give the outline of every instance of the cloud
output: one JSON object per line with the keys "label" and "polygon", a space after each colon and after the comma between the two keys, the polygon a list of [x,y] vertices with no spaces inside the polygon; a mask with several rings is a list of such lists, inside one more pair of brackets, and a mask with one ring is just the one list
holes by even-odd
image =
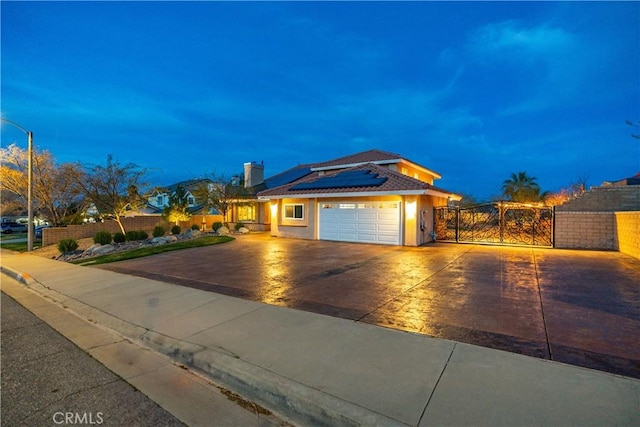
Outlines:
{"label": "cloud", "polygon": [[502,22],[485,25],[474,32],[468,41],[467,48],[472,56],[480,60],[501,61],[513,61],[530,63],[534,61],[556,61],[558,57],[574,50],[578,46],[578,41],[575,35],[560,27],[554,27],[544,24],[527,28],[516,21],[511,20]]}
{"label": "cloud", "polygon": [[471,33],[463,49],[464,60],[480,74],[493,81],[500,79],[503,99],[496,112],[497,116],[508,116],[567,108],[571,108],[599,101],[598,97],[584,88],[598,88],[598,73],[608,61],[601,51],[588,43],[585,34],[578,33],[561,26],[544,23],[533,25],[527,25],[515,20],[489,23],[480,27]]}

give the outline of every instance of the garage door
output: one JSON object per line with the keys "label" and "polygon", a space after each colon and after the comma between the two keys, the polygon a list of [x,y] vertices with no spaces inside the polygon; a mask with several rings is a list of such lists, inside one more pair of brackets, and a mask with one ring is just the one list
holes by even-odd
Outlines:
{"label": "garage door", "polygon": [[329,240],[400,245],[400,202],[385,202],[367,203],[345,202],[331,203],[320,203],[319,222],[319,240]]}

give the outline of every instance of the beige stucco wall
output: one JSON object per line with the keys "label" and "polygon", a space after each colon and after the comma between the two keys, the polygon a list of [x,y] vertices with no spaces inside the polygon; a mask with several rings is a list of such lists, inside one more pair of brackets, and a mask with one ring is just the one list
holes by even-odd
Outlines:
{"label": "beige stucco wall", "polygon": [[636,258],[640,259],[640,211],[630,212],[615,212],[615,226],[616,232],[614,238],[614,248],[621,252],[632,256]]}
{"label": "beige stucco wall", "polygon": [[[316,239],[316,226],[317,204],[316,199],[281,199],[283,200],[272,201],[272,206],[275,205],[277,207],[271,210],[271,235],[280,237],[308,239]],[[300,220],[284,219],[284,207],[288,204],[303,204],[304,208],[304,218]]]}
{"label": "beige stucco wall", "polygon": [[[315,240],[319,238],[318,217],[318,203],[351,201],[356,200],[363,203],[370,202],[401,202],[401,243],[406,246],[418,246],[432,241],[433,223],[433,207],[447,205],[447,198],[424,196],[382,196],[378,197],[372,196],[355,198],[351,197],[337,197],[317,199],[293,199],[273,200],[269,204],[272,215],[271,222],[271,235],[278,237],[309,239]],[[284,220],[284,204],[304,203],[305,215],[304,220]]]}
{"label": "beige stucco wall", "polygon": [[[433,196],[405,196],[403,209],[404,229],[404,246],[418,246],[433,242],[433,236],[432,236],[434,224],[433,211],[434,206],[446,205],[448,199],[437,198]],[[416,207],[415,216],[412,213],[412,205],[414,202]]]}

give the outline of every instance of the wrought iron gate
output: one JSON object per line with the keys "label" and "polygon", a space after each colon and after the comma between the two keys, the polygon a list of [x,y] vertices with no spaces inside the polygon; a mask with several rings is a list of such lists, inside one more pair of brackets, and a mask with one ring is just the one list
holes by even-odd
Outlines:
{"label": "wrought iron gate", "polygon": [[434,214],[434,228],[437,241],[470,242],[500,244],[538,246],[553,246],[553,207],[507,202],[495,202],[463,208],[455,207],[436,207]]}

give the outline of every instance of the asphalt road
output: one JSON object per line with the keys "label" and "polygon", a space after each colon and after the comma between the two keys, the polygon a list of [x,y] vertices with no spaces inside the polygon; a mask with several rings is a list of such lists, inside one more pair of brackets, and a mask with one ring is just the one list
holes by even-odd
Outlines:
{"label": "asphalt road", "polygon": [[180,421],[105,367],[8,296],[2,292],[1,305],[1,364],[2,368],[1,389],[1,425],[6,426],[102,425],[107,426],[183,426]]}

